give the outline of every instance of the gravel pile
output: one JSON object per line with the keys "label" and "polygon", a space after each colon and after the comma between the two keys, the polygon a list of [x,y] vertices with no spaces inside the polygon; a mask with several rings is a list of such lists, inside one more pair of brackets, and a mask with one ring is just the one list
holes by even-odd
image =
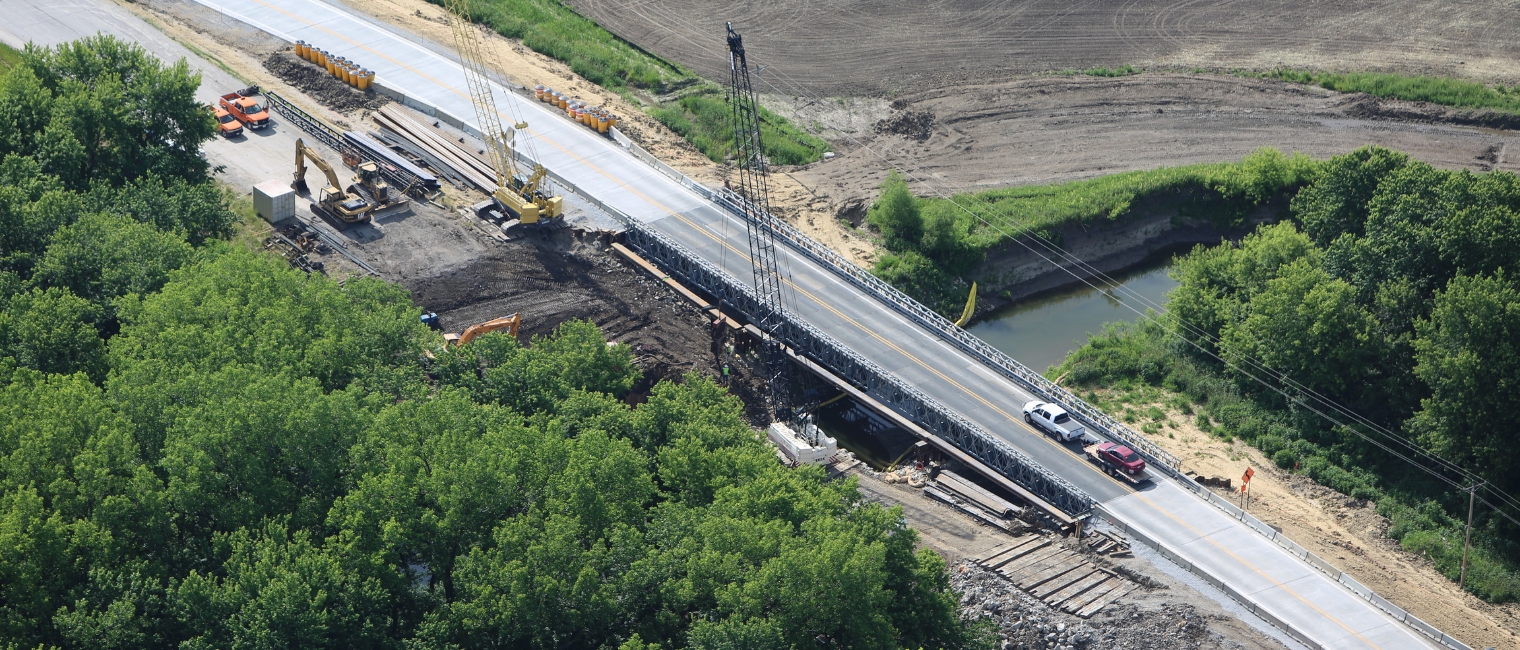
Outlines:
{"label": "gravel pile", "polygon": [[964,620],[987,619],[996,627],[1000,636],[999,649],[1064,650],[1117,649],[1191,650],[1201,648],[1238,647],[1208,630],[1209,617],[1187,604],[1166,604],[1157,609],[1143,609],[1122,602],[1109,605],[1089,620],[1084,620],[1052,608],[1023,592],[1001,577],[968,562],[964,562],[951,569],[951,586],[962,595],[960,603],[961,615]]}

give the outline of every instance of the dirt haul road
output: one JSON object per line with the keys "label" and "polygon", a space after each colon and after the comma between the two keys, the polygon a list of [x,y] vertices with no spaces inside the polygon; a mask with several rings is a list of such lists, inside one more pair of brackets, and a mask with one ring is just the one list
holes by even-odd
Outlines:
{"label": "dirt haul road", "polygon": [[715,80],[727,75],[722,39],[724,21],[732,21],[744,36],[752,61],[772,65],[822,95],[885,95],[1006,78],[1013,75],[1126,64],[1149,68],[1268,69],[1281,66],[1442,74],[1510,81],[1520,73],[1513,63],[1520,51],[1520,14],[1505,0],[1361,0],[1356,2],[1204,0],[944,0],[841,0],[829,3],[765,0],[713,3],[700,0],[568,0],[570,4],[616,34]]}

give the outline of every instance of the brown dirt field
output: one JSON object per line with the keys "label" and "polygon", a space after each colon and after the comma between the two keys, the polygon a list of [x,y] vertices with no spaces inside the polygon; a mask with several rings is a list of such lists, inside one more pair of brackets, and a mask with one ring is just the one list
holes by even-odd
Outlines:
{"label": "brown dirt field", "polygon": [[1508,82],[1520,73],[1512,64],[1520,50],[1520,15],[1504,0],[1359,0],[1355,2],[1202,0],[949,0],[937,3],[908,0],[844,0],[830,3],[747,0],[722,4],[695,0],[569,0],[570,4],[617,35],[714,80],[727,76],[723,22],[733,21],[754,61],[777,67],[770,80],[788,94],[784,80],[796,81],[819,95],[890,96],[919,89],[978,83],[1024,74],[1127,64],[1153,69],[1315,68],[1453,75]]}
{"label": "brown dirt field", "polygon": [[[912,186],[916,194],[929,195],[1085,179],[1112,173],[1174,165],[1238,160],[1256,148],[1268,146],[1323,159],[1371,143],[1393,148],[1442,168],[1520,171],[1511,143],[1520,153],[1520,132],[1454,124],[1451,110],[1423,103],[1382,100],[1359,94],[1340,94],[1314,87],[1226,75],[1148,73],[1127,77],[1051,76],[919,93],[896,100],[902,112],[934,115],[928,138],[860,130],[836,145],[837,157],[790,171],[792,176],[838,210],[853,201],[872,201],[892,162],[929,181]],[[805,109],[804,116],[824,109]]]}
{"label": "brown dirt field", "polygon": [[[1166,413],[1160,432],[1146,437],[1182,460],[1183,468],[1208,477],[1232,478],[1234,489],[1213,488],[1238,503],[1240,479],[1248,465],[1256,471],[1250,486],[1251,498],[1247,509],[1255,516],[1285,533],[1290,539],[1323,558],[1390,601],[1472,647],[1514,648],[1520,645],[1514,630],[1520,629],[1520,607],[1515,604],[1490,605],[1458,589],[1455,584],[1438,573],[1427,559],[1405,551],[1386,534],[1389,520],[1377,514],[1374,504],[1357,501],[1305,478],[1279,469],[1257,449],[1236,440],[1228,444],[1196,428],[1193,415],[1184,415],[1167,404],[1176,396],[1162,392],[1157,403],[1132,405],[1138,413],[1153,405]],[[1110,391],[1098,391],[1100,395],[1110,396]]]}

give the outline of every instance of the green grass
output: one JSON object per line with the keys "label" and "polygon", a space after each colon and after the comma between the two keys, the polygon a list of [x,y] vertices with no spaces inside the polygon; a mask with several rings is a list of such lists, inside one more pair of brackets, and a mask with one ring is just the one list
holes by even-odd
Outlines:
{"label": "green grass", "polygon": [[[1184,202],[1184,211],[1229,222],[1250,209],[1311,181],[1317,173],[1319,163],[1301,154],[1287,155],[1270,148],[1258,150],[1237,163],[1208,163],[1120,173],[1082,181],[1001,189],[953,197],[957,204],[974,207],[991,225],[977,223],[971,231],[974,242],[983,247],[996,245],[1015,235],[1028,232],[1050,234],[1067,225],[1119,220],[1129,215],[1137,203],[1147,199],[1170,199]],[[946,199],[919,199],[925,211],[953,208]]]}
{"label": "green grass", "polygon": [[[688,95],[676,101],[666,103],[652,110],[651,114],[663,124],[689,141],[711,160],[721,163],[732,154],[733,142],[730,110],[722,90],[715,86],[710,89]],[[761,107],[762,139],[766,154],[772,164],[789,165],[804,164],[818,160],[829,147],[826,142],[799,129],[783,118]]]}
{"label": "green grass", "polygon": [[1488,109],[1520,115],[1520,90],[1498,86],[1490,87],[1482,83],[1446,77],[1409,76],[1381,73],[1325,73],[1285,70],[1277,70],[1253,76],[1314,85],[1340,92],[1364,92],[1378,97],[1428,102],[1461,108]]}
{"label": "green grass", "polygon": [[1082,73],[1089,76],[1106,77],[1120,77],[1138,74],[1143,71],[1130,65],[1126,65],[1114,68],[1098,67],[1083,70]]}
{"label": "green grass", "polygon": [[19,63],[21,59],[21,52],[3,43],[0,43],[0,74],[9,70]]}
{"label": "green grass", "polygon": [[[617,37],[558,0],[473,0],[470,4],[472,19],[509,38],[521,39],[526,48],[568,64],[574,73],[604,88],[624,92],[634,89],[658,95],[706,83],[693,73]],[[722,162],[731,147],[732,132],[721,92],[715,87],[646,108],[651,115],[683,137],[716,162]],[[762,108],[762,136],[766,153],[774,164],[804,164],[820,160],[828,144]]]}
{"label": "green grass", "polygon": [[1187,217],[1205,219],[1226,227],[1238,226],[1249,212],[1265,204],[1286,205],[1286,197],[1315,178],[1322,164],[1301,154],[1286,155],[1265,147],[1234,163],[1208,163],[1114,174],[1093,179],[1056,184],[1009,188],[943,198],[915,198],[927,234],[935,223],[951,223],[937,240],[925,234],[922,242],[899,241],[889,237],[885,243],[894,254],[880,257],[873,272],[920,302],[951,319],[960,312],[967,280],[956,275],[976,269],[988,250],[1027,233],[1060,244],[1060,231],[1067,226],[1119,221],[1132,215],[1138,203],[1152,202]]}

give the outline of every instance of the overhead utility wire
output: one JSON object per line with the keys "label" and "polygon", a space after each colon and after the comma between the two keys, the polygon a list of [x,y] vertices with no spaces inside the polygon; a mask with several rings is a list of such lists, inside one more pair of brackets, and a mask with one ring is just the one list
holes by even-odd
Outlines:
{"label": "overhead utility wire", "polygon": [[[1240,372],[1259,384],[1312,412],[1335,425],[1345,427],[1367,442],[1456,488],[1466,490],[1467,486],[1399,452],[1312,406],[1303,400],[1272,384],[1171,329],[1164,323],[1128,304],[1123,304],[1126,308],[1190,344],[1201,352]],[[1384,435],[1395,444],[1435,463],[1444,469],[1458,473],[1470,481],[1478,480],[1477,475],[1384,428],[1350,409],[1314,391],[1249,355],[1240,355],[1242,362],[1274,377],[1335,411]],[[931,184],[926,175],[917,174],[918,167],[905,159],[902,166],[842,129],[841,134],[855,144],[883,161],[986,226],[1013,240],[1051,265],[1066,272],[1082,283],[1096,290],[1103,290],[1086,277],[1073,271],[1069,266],[1058,263],[1032,247],[1022,238],[1013,236],[996,223],[970,209]],[[1029,235],[1027,239],[1033,239],[1049,252],[1101,280],[1109,290],[1116,290],[1152,307],[1160,313],[1168,313],[1164,307],[1129,289],[1074,255],[1040,237]],[[765,69],[773,71],[796,92],[786,92],[764,77],[760,80],[779,94],[809,98],[808,106],[818,105],[823,100],[770,63]],[[1173,321],[1201,338],[1217,343],[1219,338],[1175,316]],[[1520,510],[1520,501],[1489,485],[1483,487],[1502,502]],[[990,212],[997,213],[986,201],[940,180],[953,191],[980,203]],[[682,33],[666,28],[699,49],[709,52],[713,51]],[[656,8],[672,22],[695,29],[691,23]],[[1483,500],[1502,516],[1519,525],[1519,520],[1485,500]]]}

